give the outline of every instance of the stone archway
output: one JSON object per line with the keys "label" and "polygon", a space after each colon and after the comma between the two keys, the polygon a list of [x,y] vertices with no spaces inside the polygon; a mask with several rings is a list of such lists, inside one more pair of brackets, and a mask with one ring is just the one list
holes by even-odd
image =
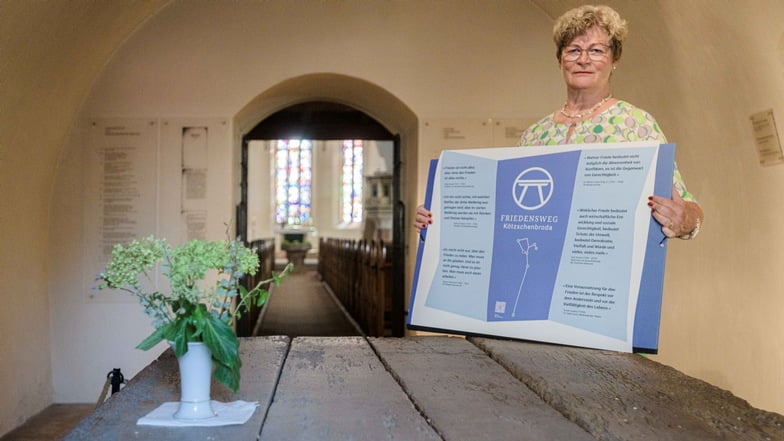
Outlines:
{"label": "stone archway", "polygon": [[[393,303],[392,315],[393,333],[400,336],[404,333],[405,309],[409,295],[405,268],[413,266],[413,262],[406,262],[405,230],[406,206],[414,206],[417,200],[416,163],[418,141],[418,119],[408,106],[388,91],[377,85],[361,79],[339,74],[317,73],[288,79],[270,88],[259,95],[238,112],[234,119],[234,144],[235,170],[239,169],[240,173],[235,173],[236,188],[242,188],[244,140],[245,135],[261,121],[281,110],[304,102],[324,101],[337,103],[354,108],[373,118],[397,138],[394,164],[395,200],[393,211],[392,281]],[[235,195],[239,217],[243,211],[244,195]]]}

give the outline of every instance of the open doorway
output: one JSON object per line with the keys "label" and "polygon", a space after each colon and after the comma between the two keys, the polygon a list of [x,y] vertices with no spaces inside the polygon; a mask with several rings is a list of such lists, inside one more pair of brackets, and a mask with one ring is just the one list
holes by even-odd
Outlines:
{"label": "open doorway", "polygon": [[262,237],[274,237],[278,254],[284,246],[290,247],[289,239],[307,242],[307,251],[312,265],[318,257],[319,238],[332,238],[366,240],[381,240],[390,245],[393,260],[392,273],[392,335],[402,336],[404,332],[403,244],[402,207],[400,203],[400,139],[370,116],[350,106],[328,101],[310,101],[291,106],[271,114],[242,136],[241,201],[237,208],[237,232],[250,242]]}

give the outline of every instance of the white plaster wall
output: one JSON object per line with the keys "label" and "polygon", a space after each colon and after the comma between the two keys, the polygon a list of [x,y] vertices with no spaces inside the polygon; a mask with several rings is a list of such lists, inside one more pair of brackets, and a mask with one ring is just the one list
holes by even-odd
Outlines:
{"label": "white plaster wall", "polygon": [[272,165],[271,142],[265,141],[250,141],[248,148],[248,240],[272,238],[274,234],[274,218],[270,215],[274,210],[274,201],[267,196],[274,193],[274,181]]}
{"label": "white plaster wall", "polygon": [[699,196],[708,217],[704,236],[693,244],[675,244],[671,250],[664,307],[667,312],[662,323],[662,343],[667,349],[656,359],[714,384],[732,390],[758,407],[784,411],[784,340],[784,274],[780,267],[784,261],[781,196],[784,186],[784,165],[760,167],[749,116],[762,110],[773,109],[779,124],[779,137],[784,136],[784,68],[781,43],[784,38],[784,3],[777,1],[753,1],[739,8],[736,2],[668,3],[661,4],[662,41],[651,41],[652,50],[670,50],[661,62],[669,72],[661,90],[673,89],[671,98],[660,97],[655,105],[670,138],[679,143],[678,163],[689,177],[689,184]]}
{"label": "white plaster wall", "polygon": [[79,1],[68,2],[4,1],[0,5],[0,52],[3,56],[0,71],[0,281],[3,306],[0,310],[0,408],[0,436],[51,404],[53,398],[50,317],[60,313],[52,308],[49,300],[50,258],[54,253],[49,242],[51,213],[50,204],[59,160],[77,111],[97,74],[116,47],[147,17],[155,12],[162,2],[158,0],[144,1],[131,0],[105,8],[94,8],[95,2]]}
{"label": "white plaster wall", "polygon": [[[784,133],[784,1],[756,0],[747,2],[662,0],[654,2],[610,1],[630,23],[630,33],[622,60],[614,76],[614,93],[654,113],[669,140],[677,144],[676,159],[690,190],[696,194],[707,216],[702,235],[692,242],[671,241],[668,253],[659,355],[652,358],[735,393],[762,408],[784,413],[784,336],[784,273],[780,269],[784,263],[781,194],[784,189],[784,165],[760,167],[749,116],[764,109],[773,109],[778,122],[780,138]],[[581,2],[568,0],[536,1],[553,17]]]}

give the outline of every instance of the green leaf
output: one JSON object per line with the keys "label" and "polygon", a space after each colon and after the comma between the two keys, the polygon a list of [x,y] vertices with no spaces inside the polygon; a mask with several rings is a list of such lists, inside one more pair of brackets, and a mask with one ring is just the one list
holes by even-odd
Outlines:
{"label": "green leaf", "polygon": [[149,336],[137,345],[136,348],[142,350],[149,350],[163,340],[172,341],[176,341],[176,338],[182,327],[184,321],[179,319],[178,319],[158,328]]}
{"label": "green leaf", "polygon": [[171,339],[175,344],[175,356],[179,358],[186,354],[188,350],[188,346],[187,344],[188,340],[187,329],[187,320],[183,319],[178,319],[180,320],[175,321],[175,333]]}
{"label": "green leaf", "polygon": [[159,328],[158,328],[150,335],[137,345],[136,348],[142,350],[149,350],[163,340],[171,327],[173,326],[173,322],[171,322]]}
{"label": "green leaf", "polygon": [[232,328],[222,321],[214,317],[210,314],[206,314],[204,318],[203,341],[211,351],[214,358],[221,363],[229,367],[237,366],[239,362],[238,348],[239,344],[238,340]]}
{"label": "green leaf", "polygon": [[259,307],[266,303],[269,298],[269,292],[266,290],[260,290],[260,293],[258,298],[256,302],[256,306]]}
{"label": "green leaf", "polygon": [[233,368],[228,367],[218,362],[214,363],[215,368],[212,376],[218,381],[222,383],[236,393],[238,391],[240,378],[239,367]]}
{"label": "green leaf", "polygon": [[215,368],[213,375],[214,378],[224,384],[235,392],[239,389],[240,370],[241,363],[238,350],[239,342],[232,328],[222,321],[214,317],[210,314],[206,314],[204,318],[203,341],[211,351],[214,362]]}

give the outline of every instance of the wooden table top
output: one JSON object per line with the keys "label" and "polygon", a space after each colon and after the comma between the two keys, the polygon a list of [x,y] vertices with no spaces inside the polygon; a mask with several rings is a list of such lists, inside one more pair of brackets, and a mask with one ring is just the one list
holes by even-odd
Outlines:
{"label": "wooden table top", "polygon": [[166,351],[82,422],[64,439],[69,440],[259,440],[594,440],[784,440],[784,416],[757,409],[732,394],[639,355],[507,340],[429,336],[398,338],[326,337],[274,337],[241,338],[242,376],[240,391],[235,395],[221,384],[213,383],[212,399],[222,401],[259,401],[259,408],[245,425],[214,427],[168,428],[135,425],[137,420],[164,402],[179,400],[179,377],[177,363],[171,351]]}

